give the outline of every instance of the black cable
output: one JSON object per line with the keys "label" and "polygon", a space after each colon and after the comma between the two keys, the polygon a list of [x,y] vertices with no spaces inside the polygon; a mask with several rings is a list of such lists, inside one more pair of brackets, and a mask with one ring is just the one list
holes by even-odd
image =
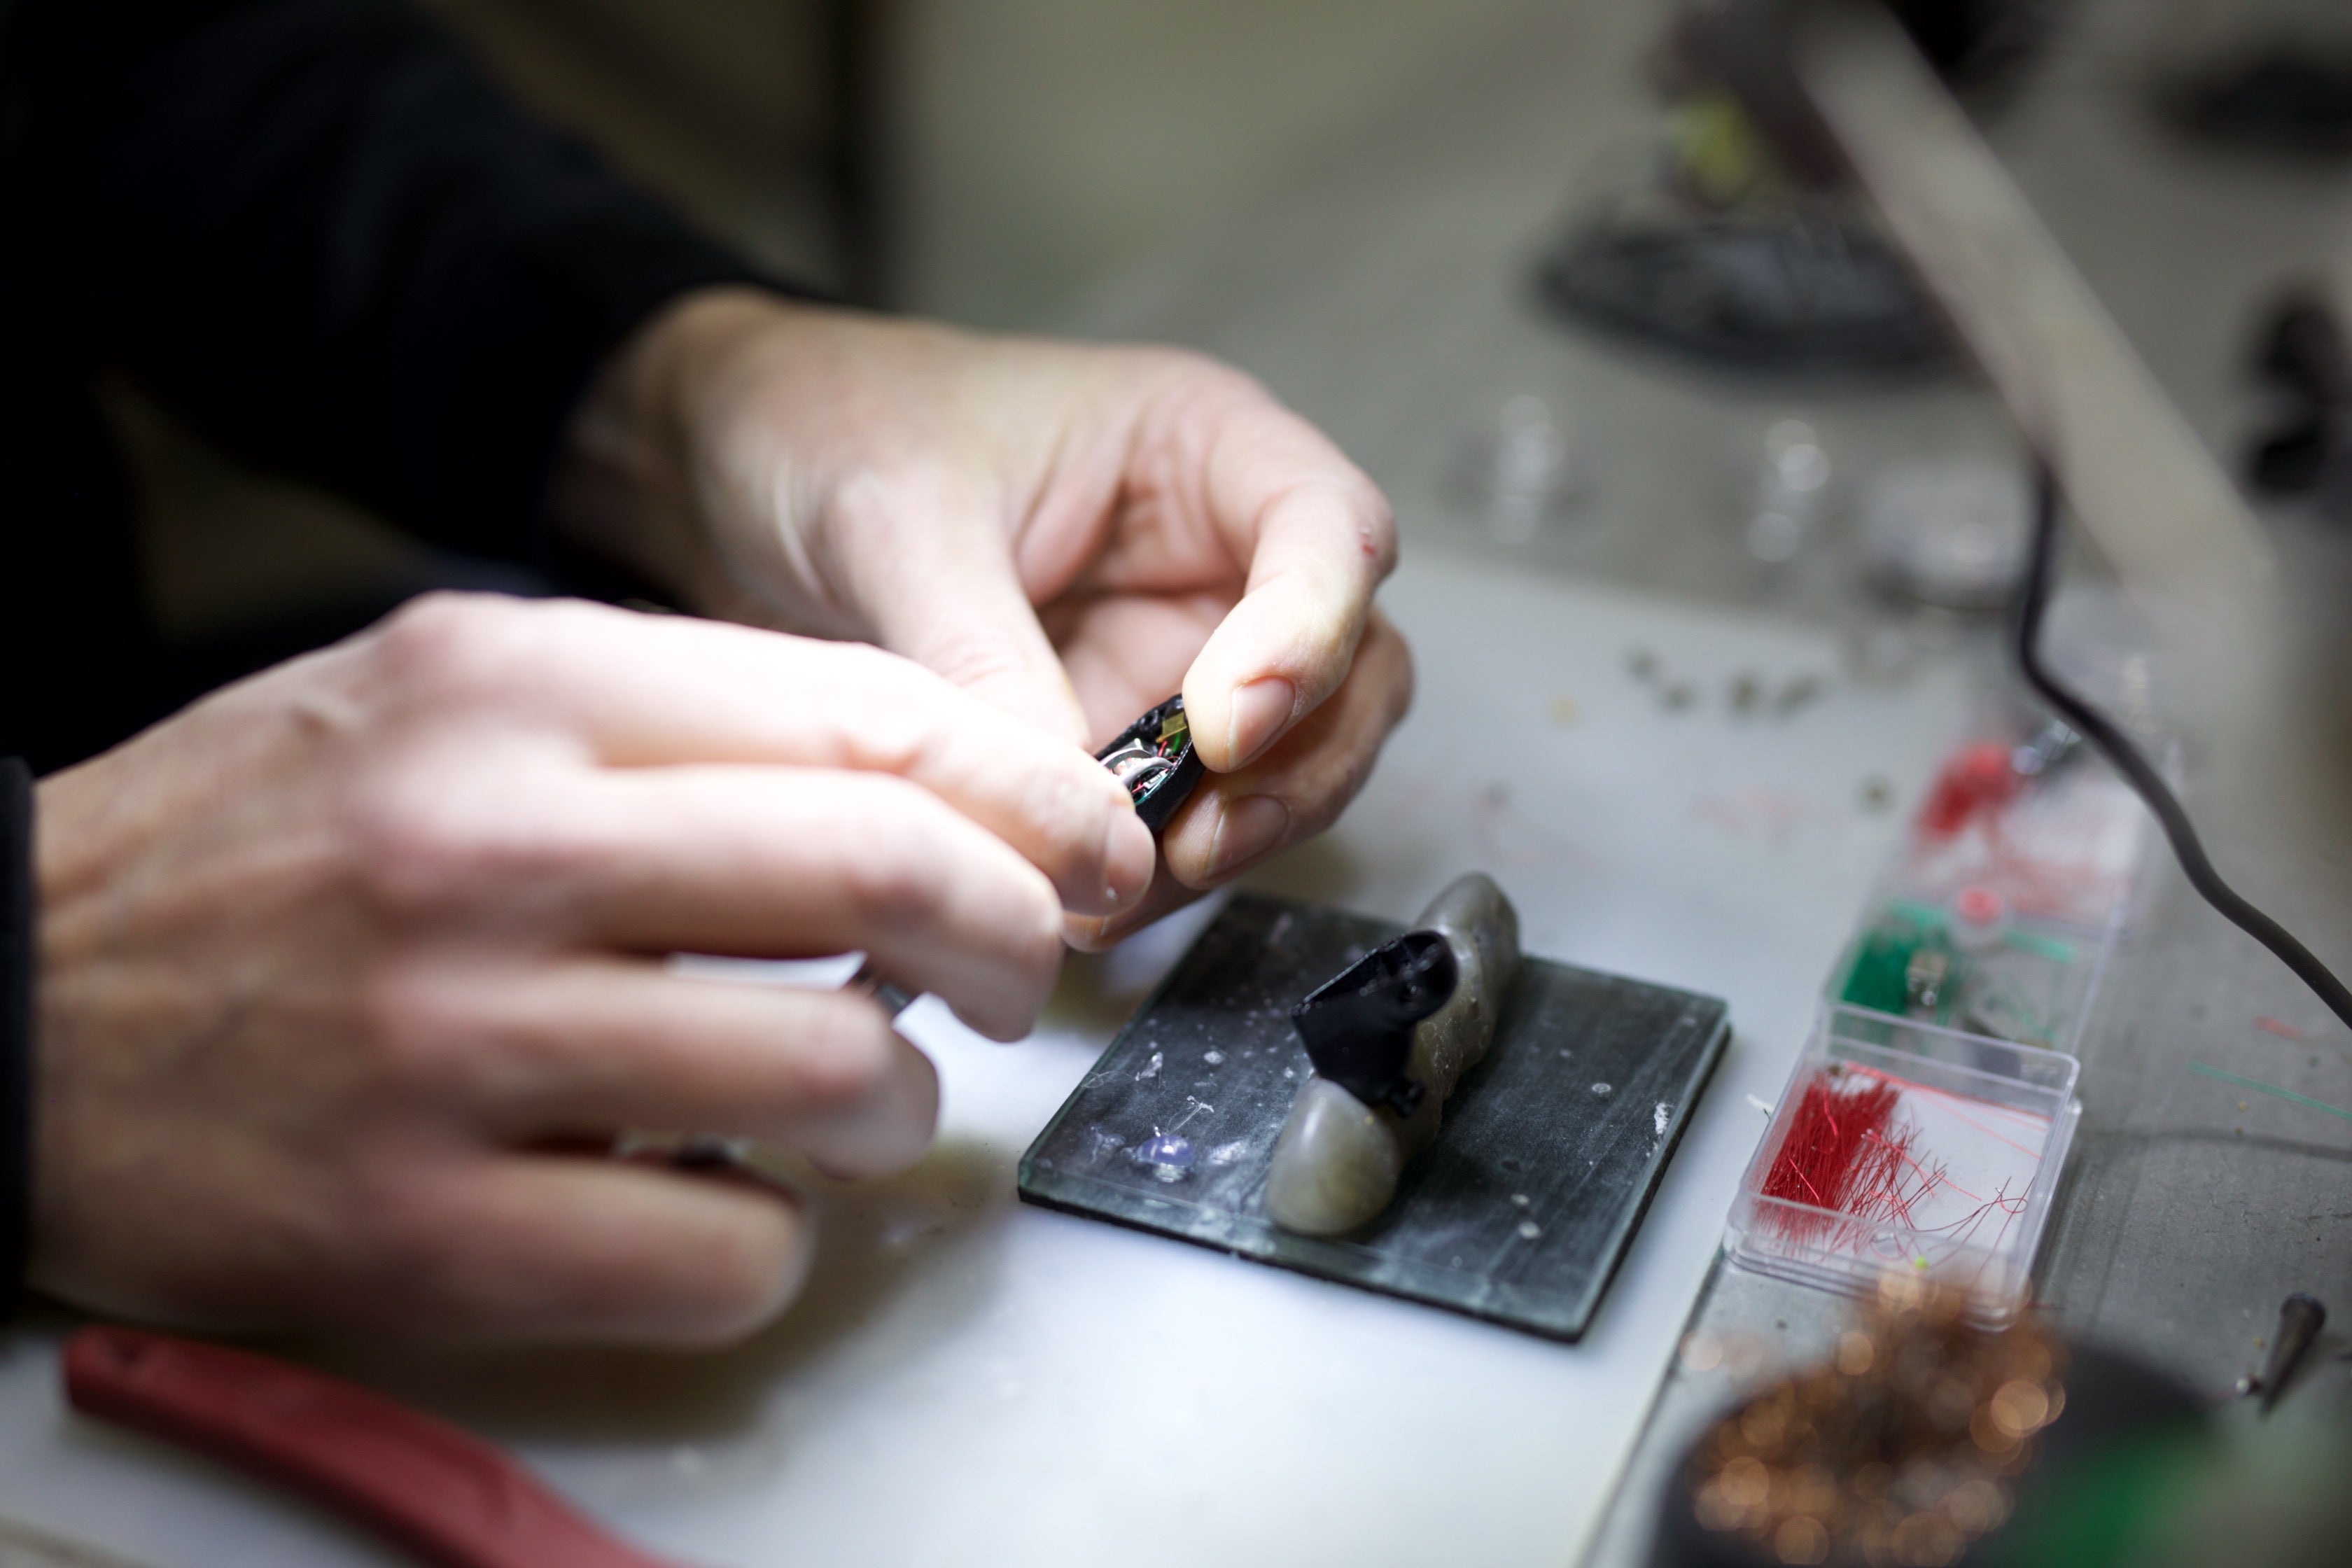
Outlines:
{"label": "black cable", "polygon": [[2189,883],[2208,903],[2276,955],[2340,1018],[2352,1026],[2352,994],[2323,963],[2281,925],[2228,886],[2213,868],[2187,814],[2157,771],[2115,724],[2054,679],[2040,662],[2039,640],[2053,571],[2059,508],[2056,483],[2048,465],[2038,465],[2032,538],[2016,629],[2016,656],[2025,679],[2044,700],[2106,757],[2157,816]]}

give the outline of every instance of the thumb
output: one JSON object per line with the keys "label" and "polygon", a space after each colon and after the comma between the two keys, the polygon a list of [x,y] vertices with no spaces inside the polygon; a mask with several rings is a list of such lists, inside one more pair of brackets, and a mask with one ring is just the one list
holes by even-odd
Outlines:
{"label": "thumb", "polygon": [[940,527],[935,511],[930,527],[881,526],[862,554],[856,595],[880,643],[1009,713],[1084,747],[1089,743],[1089,728],[1064,667],[1032,606],[1003,534],[984,521]]}

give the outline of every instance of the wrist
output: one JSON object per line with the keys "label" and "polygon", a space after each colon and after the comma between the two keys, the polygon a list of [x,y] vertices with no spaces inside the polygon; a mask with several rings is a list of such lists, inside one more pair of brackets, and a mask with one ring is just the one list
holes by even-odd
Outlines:
{"label": "wrist", "polygon": [[789,500],[772,480],[782,465],[741,451],[773,442],[770,433],[740,429],[750,383],[791,355],[794,330],[837,314],[754,288],[730,285],[699,289],[680,297],[647,320],[606,363],[572,420],[551,494],[554,521],[573,543],[619,563],[667,590],[688,609],[740,619],[773,621],[781,609],[772,587],[787,577]]}

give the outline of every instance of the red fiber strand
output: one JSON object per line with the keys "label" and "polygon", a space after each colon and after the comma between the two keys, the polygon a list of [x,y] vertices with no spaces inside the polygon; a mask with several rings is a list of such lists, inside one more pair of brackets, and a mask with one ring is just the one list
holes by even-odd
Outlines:
{"label": "red fiber strand", "polygon": [[[1952,1182],[1945,1163],[1922,1157],[1916,1148],[1919,1128],[1895,1119],[1906,1090],[1951,1101],[1959,1098],[1859,1067],[1817,1069],[1803,1082],[1795,1111],[1762,1183],[1761,1196],[1780,1201],[1766,1211],[1769,1224],[1791,1243],[1822,1247],[1864,1243],[1872,1232],[1892,1224],[1911,1232],[1914,1244],[1932,1235],[1953,1247],[1969,1244],[1996,1214],[2001,1216],[1994,1245],[2026,1206],[2023,1194],[2011,1195],[2006,1183],[1989,1201]],[[1978,1206],[1944,1225],[1923,1230],[1914,1215],[1915,1207],[1946,1188]],[[1947,1110],[1997,1139],[2000,1136],[1948,1106]]]}
{"label": "red fiber strand", "polygon": [[[1983,1110],[1999,1113],[2007,1109],[1991,1105],[1859,1067],[1847,1068],[1850,1073],[1865,1075],[1879,1083],[1890,1086],[1899,1085],[1914,1093],[1933,1098],[1942,1103],[1948,1114],[2028,1157],[2039,1159],[2041,1152],[2040,1147],[2030,1148],[2000,1134],[1958,1108],[1962,1104],[1971,1104]],[[2033,1125],[2046,1127],[2046,1121],[2011,1111]]]}
{"label": "red fiber strand", "polygon": [[2283,1038],[2301,1042],[2306,1037],[2304,1031],[2292,1024],[2269,1016],[2258,1016],[2253,1020],[2257,1027]]}
{"label": "red fiber strand", "polygon": [[[1823,1068],[1805,1080],[1797,1109],[1763,1183],[1762,1196],[1858,1217],[1891,1206],[1898,1215],[1909,1206],[1901,1184],[1916,1130],[1889,1131],[1901,1094],[1894,1084],[1859,1074],[1844,1080]],[[1825,1215],[1811,1215],[1778,1210],[1793,1239],[1816,1239],[1839,1227]]]}

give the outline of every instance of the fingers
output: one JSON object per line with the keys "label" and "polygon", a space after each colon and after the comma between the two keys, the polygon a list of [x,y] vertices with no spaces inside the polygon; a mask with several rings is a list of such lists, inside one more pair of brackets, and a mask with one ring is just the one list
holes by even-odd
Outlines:
{"label": "fingers", "polygon": [[1255,763],[1232,773],[1209,775],[1162,836],[1161,850],[1166,869],[1139,905],[1105,920],[1068,920],[1066,938],[1082,950],[1104,947],[1288,847],[1325,831],[1361,787],[1382,744],[1410,706],[1413,689],[1412,660],[1403,639],[1376,609],[1370,615],[1353,666],[1339,690]]}
{"label": "fingers", "polygon": [[1184,594],[1071,595],[1047,607],[1044,616],[1087,716],[1095,741],[1105,742],[1181,687],[1184,671],[1237,599],[1233,592],[1206,591]]}
{"label": "fingers", "polygon": [[988,515],[989,503],[938,482],[913,479],[851,480],[834,502],[841,515],[835,531],[858,538],[861,547],[845,564],[850,597],[867,610],[878,641],[980,699],[1045,731],[1084,744],[1087,729],[1057,655],[1040,625],[1014,563],[1003,522]]}
{"label": "fingers", "polygon": [[1202,416],[1217,420],[1208,455],[1202,498],[1237,559],[1248,563],[1246,591],[1196,658],[1184,679],[1184,694],[1202,756],[1213,770],[1225,773],[1250,763],[1336,690],[1347,676],[1378,584],[1393,568],[1396,549],[1393,519],[1379,490],[1319,433],[1253,386],[1248,392],[1204,403]]}
{"label": "fingers", "polygon": [[891,773],[921,786],[1007,843],[1046,874],[1069,909],[1102,913],[1139,897],[1152,871],[1153,846],[1119,785],[1080,747],[1035,730],[902,658],[858,645],[827,643],[680,617],[638,616],[579,603],[531,604],[445,595],[394,617],[379,635],[387,678],[417,688],[419,701],[446,707],[453,693],[478,701],[493,721],[554,727],[610,767],[648,767],[701,763],[757,763]]}
{"label": "fingers", "polygon": [[863,996],[677,975],[649,960],[583,959],[561,963],[437,970],[400,996],[403,1059],[417,1065],[425,1093],[455,1094],[487,1132],[505,1142],[607,1139],[616,1131],[705,1132],[751,1137],[793,1150],[830,1174],[854,1178],[891,1173],[914,1163],[929,1145],[937,1123],[940,1083],[931,1062],[894,1031],[881,1007]]}
{"label": "fingers", "polygon": [[939,994],[971,1027],[1003,1041],[1025,1035],[1052,987],[1061,957],[1059,902],[1044,875],[1002,840],[919,788],[891,776],[813,769],[677,768],[606,773],[586,784],[579,821],[542,874],[551,890],[572,913],[579,935],[596,944],[646,952],[693,952],[790,958],[862,949],[899,985]]}
{"label": "fingers", "polygon": [[771,1186],[681,1174],[604,1159],[531,1155],[497,1155],[460,1163],[413,1184],[372,1241],[383,1277],[372,1296],[376,1315],[399,1332],[437,1331],[454,1337],[715,1345],[740,1339],[774,1317],[797,1295],[806,1279],[813,1230],[798,1202]]}

